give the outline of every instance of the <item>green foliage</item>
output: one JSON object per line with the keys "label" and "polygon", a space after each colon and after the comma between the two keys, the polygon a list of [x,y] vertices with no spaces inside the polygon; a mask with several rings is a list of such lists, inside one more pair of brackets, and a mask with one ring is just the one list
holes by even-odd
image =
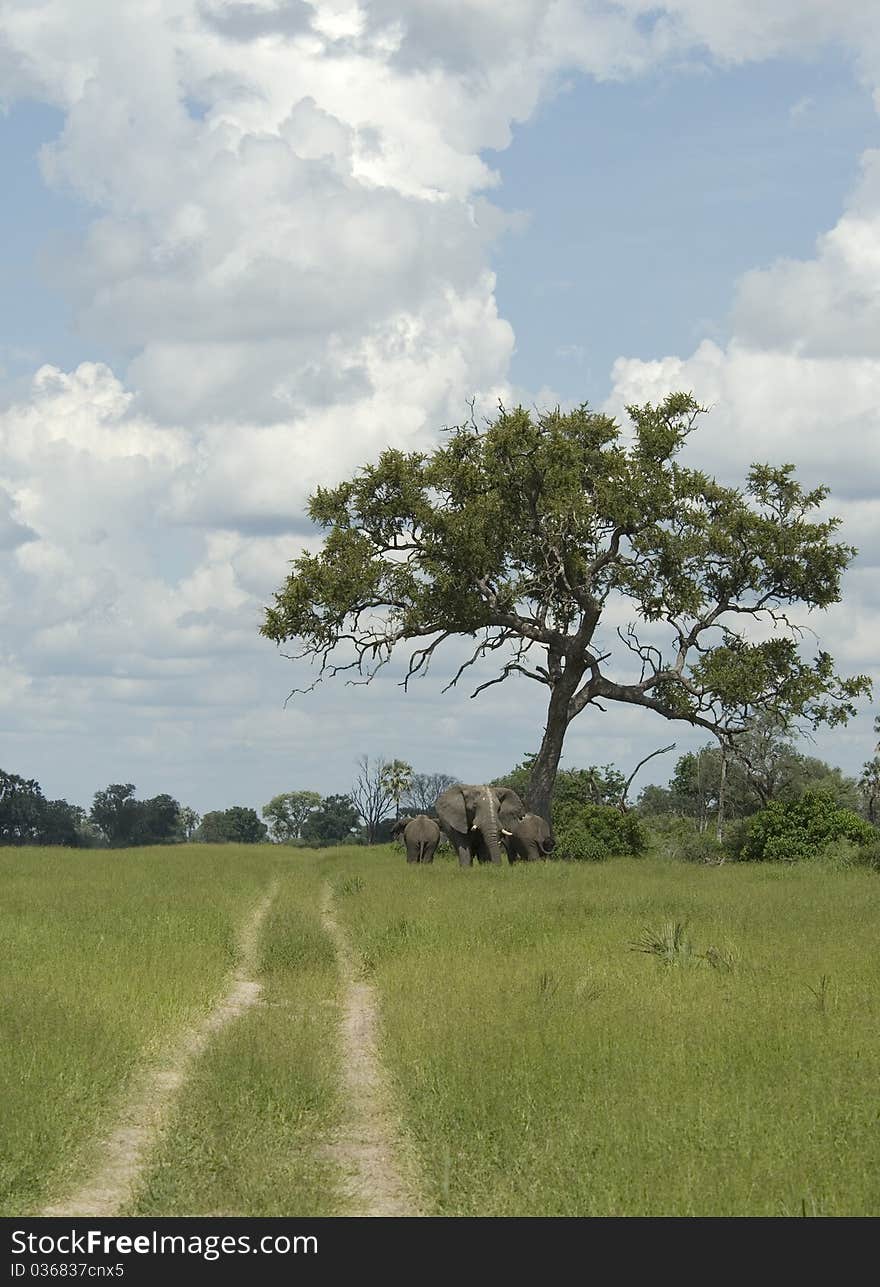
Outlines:
{"label": "green foliage", "polygon": [[137,816],[132,838],[134,844],[147,845],[179,842],[181,835],[180,804],[168,794],[161,794],[155,797],[138,803]]}
{"label": "green foliage", "polygon": [[280,843],[288,843],[301,837],[303,827],[310,813],[321,804],[321,795],[310,789],[276,794],[262,809],[262,816],[268,822],[272,839]]}
{"label": "green foliage", "polygon": [[400,814],[401,801],[411,787],[413,780],[413,770],[410,764],[400,759],[396,759],[384,764],[381,771],[381,781],[390,798],[394,802],[396,816]]}
{"label": "green foliage", "polygon": [[658,957],[664,965],[688,966],[695,963],[700,959],[686,933],[686,924],[676,921],[667,921],[657,931],[647,928],[643,930],[638,940],[631,944],[631,950]]}
{"label": "green foliage", "polygon": [[0,845],[58,845],[77,848],[89,843],[84,811],[64,800],[45,800],[39,783],[0,770]]}
{"label": "green foliage", "polygon": [[[755,720],[749,732],[735,739],[728,753],[724,798],[724,819],[741,819],[752,815],[773,799],[795,800],[809,788],[830,794],[843,807],[855,808],[859,802],[858,786],[854,779],[848,778],[839,769],[817,758],[803,755],[770,719]],[[639,815],[670,813],[697,820],[704,829],[717,813],[721,781],[722,753],[717,745],[708,744],[697,751],[687,753],[678,759],[668,788],[646,787],[638,799]]]}
{"label": "green foliage", "polygon": [[854,812],[838,805],[831,795],[808,789],[799,799],[774,801],[750,820],[746,842],[740,856],[745,860],[794,862],[815,857],[830,842],[845,839],[859,846],[876,845],[878,833]]}
{"label": "green foliage", "polygon": [[[580,769],[564,769],[557,772],[553,801],[552,814],[554,826],[559,826],[571,812],[590,805],[618,806],[620,801],[625,783],[625,776],[611,764],[600,766],[593,765]],[[527,797],[532,766],[536,757],[533,753],[506,774],[494,780],[493,785],[505,786],[513,790],[523,799]]]}
{"label": "green foliage", "polygon": [[576,861],[603,861],[609,857],[622,855],[637,856],[646,849],[647,839],[636,815],[632,812],[622,813],[617,809],[604,805],[584,805],[570,808],[564,813],[556,830],[556,846],[553,856]]}
{"label": "green foliage", "polygon": [[139,810],[134,796],[135,788],[132,783],[126,784],[112,784],[103,790],[96,792],[90,812],[90,819],[105,838],[108,844],[114,847],[132,844],[138,820]]}
{"label": "green foliage", "polygon": [[186,841],[190,841],[193,837],[199,826],[201,821],[201,817],[195,810],[188,806],[180,807],[178,824],[181,837]]}
{"label": "green foliage", "polygon": [[89,818],[110,847],[136,846],[178,842],[181,838],[180,804],[166,793],[144,801],[134,799],[134,784],[111,784],[95,794]]}
{"label": "green foliage", "polygon": [[310,813],[302,828],[302,839],[313,845],[330,845],[352,842],[352,834],[359,822],[359,814],[350,797],[338,794],[326,797],[321,800],[319,807]]}
{"label": "green foliage", "polygon": [[205,814],[199,827],[193,838],[204,843],[259,843],[267,838],[267,827],[261,822],[254,809],[241,806],[235,806],[223,811],[213,811]]}
{"label": "green foliage", "polygon": [[874,757],[871,761],[865,762],[858,784],[861,805],[869,822],[874,823],[880,821],[880,758]]}
{"label": "green foliage", "polygon": [[[552,699],[544,740],[533,767],[532,807],[545,808],[566,727],[588,705],[619,700],[722,732],[747,728],[756,711],[771,707],[784,722],[796,716],[811,725],[846,722],[871,684],[866,676],[838,677],[829,653],[804,658],[786,627],[788,607],[825,608],[839,600],[841,577],[857,551],[833,539],[840,520],[815,516],[828,494],[826,486],[806,490],[794,479],[794,466],[753,465],[742,488],[727,487],[676,459],[702,410],[691,395],[677,392],[658,405],[628,406],[633,440],[626,446],[614,420],[583,405],[569,412],[502,408],[485,429],[471,423],[453,428],[444,444],[428,454],[390,449],[335,488],[319,488],[309,501],[309,516],[327,533],[321,551],[301,553],[265,617],[261,634],[277,643],[299,640],[300,654],[320,663],[318,680],[352,668],[371,677],[404,640],[413,644],[406,680],[427,670],[438,646],[454,635],[477,641],[470,663],[489,656],[500,658],[499,680],[516,672],[548,687]],[[609,655],[592,647],[607,603],[627,600],[633,620],[656,625],[647,640],[632,623]],[[775,637],[753,643],[745,632],[755,619],[771,623]],[[614,667],[626,675],[634,656],[642,671],[638,681],[614,679]]]}

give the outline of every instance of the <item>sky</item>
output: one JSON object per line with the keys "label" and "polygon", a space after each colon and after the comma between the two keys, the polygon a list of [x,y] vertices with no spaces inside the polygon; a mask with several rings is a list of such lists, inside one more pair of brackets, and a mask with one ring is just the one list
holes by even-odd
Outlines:
{"label": "sky", "polygon": [[[687,446],[687,460],[737,484],[752,461],[795,462],[804,484],[828,483],[843,538],[859,548],[840,604],[808,621],[843,673],[880,675],[880,13],[862,0],[670,0],[137,0],[0,0],[0,768],[39,780],[46,795],[86,805],[109,782],[133,782],[140,797],[167,791],[199,811],[264,803],[280,790],[346,791],[361,755],[405,758],[417,769],[479,782],[499,775],[537,747],[543,726],[544,690],[521,679],[468,699],[472,686],[440,692],[458,665],[454,649],[404,695],[393,669],[366,687],[333,683],[285,701],[312,677],[257,634],[264,610],[300,550],[320,545],[303,511],[310,491],[349,475],[388,445],[425,450],[476,407],[588,403],[625,419],[624,407],[686,388],[710,409]],[[568,733],[563,766],[613,763],[628,773],[644,754],[675,739],[677,755],[706,739],[647,712],[611,709],[582,714]],[[859,718],[803,747],[854,773],[874,752],[871,703],[861,702]],[[637,783],[667,780],[671,754],[652,763]]]}

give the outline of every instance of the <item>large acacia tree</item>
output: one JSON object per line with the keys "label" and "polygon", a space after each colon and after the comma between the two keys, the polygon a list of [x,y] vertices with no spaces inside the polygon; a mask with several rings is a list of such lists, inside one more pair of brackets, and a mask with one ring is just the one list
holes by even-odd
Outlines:
{"label": "large acacia tree", "polygon": [[[547,688],[547,721],[526,792],[531,808],[547,817],[566,729],[585,709],[620,702],[651,709],[664,718],[708,729],[723,741],[746,729],[757,712],[771,711],[787,724],[796,718],[810,726],[847,721],[870,682],[863,676],[840,678],[827,651],[804,655],[802,633],[789,616],[793,604],[822,609],[839,600],[841,576],[857,551],[832,539],[840,520],[815,516],[829,489],[803,490],[791,465],[754,464],[742,489],[726,486],[676,460],[702,409],[691,396],[680,392],[659,404],[627,407],[633,431],[627,440],[613,419],[583,406],[568,413],[503,409],[482,428],[472,421],[451,430],[445,443],[429,454],[388,450],[346,482],[314,492],[308,513],[327,533],[321,552],[301,554],[266,614],[261,633],[278,643],[299,640],[297,656],[318,662],[318,680],[347,670],[368,681],[401,644],[411,644],[402,687],[427,670],[438,649],[455,636],[470,638],[474,649],[449,681],[452,687],[471,664],[497,660],[497,672],[477,685],[473,696],[490,685],[522,676]],[[621,600],[632,617],[626,628],[605,626],[612,605],[619,620]]]}

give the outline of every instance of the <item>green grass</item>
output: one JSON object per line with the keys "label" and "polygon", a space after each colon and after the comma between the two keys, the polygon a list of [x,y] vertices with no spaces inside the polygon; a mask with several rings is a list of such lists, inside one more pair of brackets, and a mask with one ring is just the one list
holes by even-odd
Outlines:
{"label": "green grass", "polygon": [[4,1089],[0,1121],[0,1215],[29,1213],[73,1183],[93,1162],[87,1142],[111,1119],[136,1069],[211,1005],[235,962],[238,928],[282,861],[267,847],[195,847],[83,852],[31,848],[0,850],[0,960],[0,1085]]}
{"label": "green grass", "polygon": [[299,853],[288,868],[263,932],[260,975],[264,985],[263,1001],[215,1037],[197,1065],[128,1214],[157,1216],[188,1215],[320,1216],[340,1213],[333,1167],[322,1151],[338,1111],[337,976],[333,949],[320,924],[318,906],[321,884],[312,855],[305,863]]}
{"label": "green grass", "polygon": [[361,878],[361,887],[337,903],[381,996],[385,1049],[406,1123],[421,1156],[431,1211],[459,1215],[681,1215],[876,1214],[880,1211],[880,968],[877,951],[880,881],[874,873],[743,865],[708,868],[650,860],[458,870],[448,862],[410,869],[399,858],[355,851],[329,860],[337,887]]}
{"label": "green grass", "polygon": [[877,951],[880,875],[819,864],[702,866],[649,859],[459,870],[449,859],[414,868],[388,849],[311,852],[244,845],[116,852],[0,851],[2,966],[0,989],[0,1213],[28,1213],[67,1190],[95,1161],[92,1149],[145,1060],[157,1057],[222,994],[234,962],[239,927],[274,878],[281,888],[262,932],[260,966],[265,1001],[215,1035],[199,1059],[135,1194],[131,1214],[324,1215],[341,1211],[333,1169],[322,1148],[338,1118],[337,983],[332,951],[316,912],[324,879],[380,998],[383,1047],[405,1126],[421,1160],[428,1210],[454,1215],[744,1215],[880,1213],[880,968]]}

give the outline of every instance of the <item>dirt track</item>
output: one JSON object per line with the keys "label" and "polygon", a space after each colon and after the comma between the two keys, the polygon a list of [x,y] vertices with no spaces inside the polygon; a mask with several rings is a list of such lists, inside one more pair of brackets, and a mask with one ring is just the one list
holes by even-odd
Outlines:
{"label": "dirt track", "polygon": [[332,891],[329,885],[325,887],[322,908],[322,922],[335,947],[343,990],[341,1032],[343,1073],[345,1085],[346,1118],[327,1151],[343,1172],[343,1187],[354,1208],[352,1214],[370,1217],[385,1216],[420,1216],[415,1169],[393,1111],[387,1078],[378,1053],[378,1017],[374,989],[359,976],[358,962],[345,933],[335,917]]}
{"label": "dirt track", "polygon": [[99,1165],[76,1191],[42,1209],[38,1214],[57,1217],[117,1215],[128,1204],[153,1146],[188,1075],[192,1063],[204,1049],[210,1037],[259,1001],[261,986],[255,978],[260,929],[279,888],[276,880],[254,909],[242,929],[239,941],[240,961],[227,991],[201,1023],[185,1031],[164,1060],[148,1068],[138,1079],[131,1095],[119,1114],[116,1125],[99,1147]]}

